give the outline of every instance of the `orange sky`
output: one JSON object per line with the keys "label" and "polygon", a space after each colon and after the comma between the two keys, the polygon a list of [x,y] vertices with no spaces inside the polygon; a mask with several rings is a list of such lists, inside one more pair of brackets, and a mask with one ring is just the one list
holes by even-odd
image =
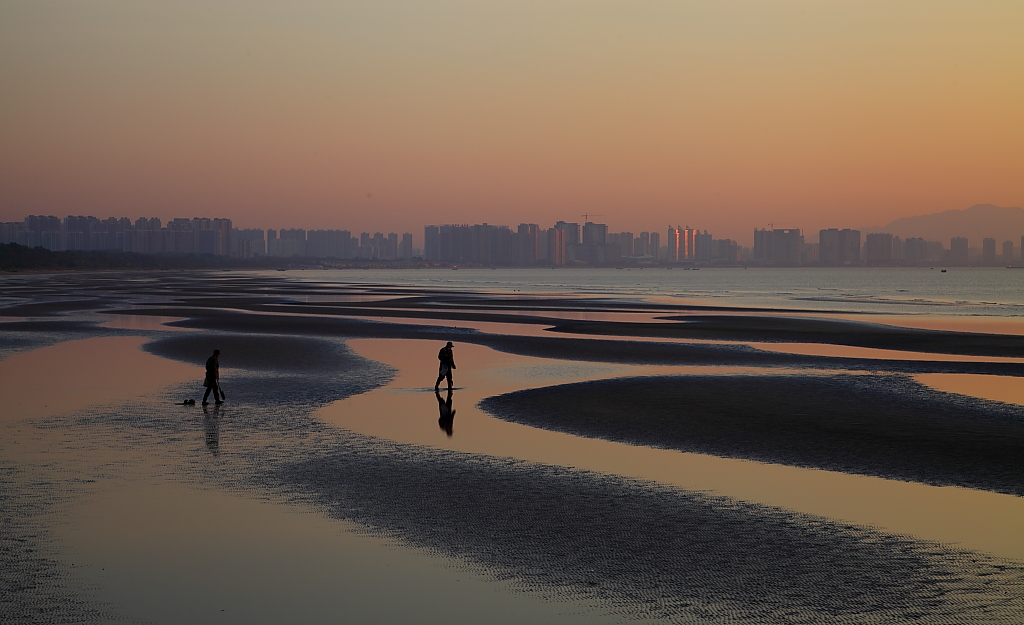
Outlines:
{"label": "orange sky", "polygon": [[0,221],[20,220],[28,213],[144,216],[225,216],[241,227],[292,227],[421,232],[424,223],[549,224],[593,212],[613,230],[661,230],[677,222],[748,242],[753,227],[867,227],[901,217],[984,204],[1024,205],[1024,2],[946,1],[529,1],[198,1],[152,2],[5,0],[0,15]]}

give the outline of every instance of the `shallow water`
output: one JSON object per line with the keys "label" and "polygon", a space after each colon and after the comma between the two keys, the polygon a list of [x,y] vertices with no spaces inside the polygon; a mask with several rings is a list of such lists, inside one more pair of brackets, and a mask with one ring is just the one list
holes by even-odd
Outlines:
{"label": "shallow water", "polygon": [[992,356],[979,356],[915,352],[818,343],[773,343],[747,342],[743,344],[765,351],[812,356],[821,356],[843,358],[945,362],[991,362],[1024,363],[1024,358]]}
{"label": "shallow water", "polygon": [[968,374],[938,374],[921,374],[913,376],[915,380],[925,385],[940,391],[958,394],[1012,404],[1024,405],[1024,379],[1011,377]]}
{"label": "shallow water", "polygon": [[[842,358],[931,362],[987,362],[1024,363],[1024,357],[978,356],[919,352],[862,347],[823,343],[767,342],[661,337],[637,337],[582,333],[560,334],[550,332],[548,324],[524,324],[482,321],[454,321],[423,318],[400,318],[377,316],[359,316],[347,315],[346,317],[382,323],[443,327],[449,328],[457,335],[468,330],[493,334],[507,334],[517,336],[549,337],[556,336],[583,338],[638,340],[643,342],[716,345],[745,346],[769,352],[800,355]],[[941,320],[936,320],[933,325],[942,326]]]}
{"label": "shallow water", "polygon": [[152,316],[144,315],[137,315],[117,314],[115,315],[108,315],[112,320],[99,324],[101,327],[113,329],[153,331],[186,331],[188,329],[171,326],[166,324],[185,319],[181,317]]}
{"label": "shallow water", "polygon": [[1024,308],[1024,271],[999,268],[950,268],[946,274],[936,268],[726,268],[691,271],[676,269],[516,268],[490,269],[421,269],[405,271],[309,271],[288,273],[290,279],[323,283],[386,284],[455,292],[473,290],[500,293],[603,295],[677,304],[755,307],[907,315],[982,316],[996,318],[1020,317]]}
{"label": "shallow water", "polygon": [[65,557],[76,565],[78,576],[104,589],[99,594],[131,618],[153,623],[475,623],[610,623],[618,620],[583,602],[536,597],[513,589],[509,583],[487,580],[459,563],[360,532],[357,526],[284,504],[258,501],[234,494],[148,480],[95,494],[72,509],[74,522],[57,526],[57,539],[68,546]]}
{"label": "shallow water", "polygon": [[[478,345],[456,344],[453,435],[449,437],[439,426],[439,401],[432,390],[438,344],[431,341],[363,339],[348,342],[359,355],[393,366],[399,372],[390,384],[368,393],[342,400],[320,410],[317,415],[329,423],[362,433],[401,442],[503,457],[508,457],[657,481],[690,490],[707,491],[745,501],[770,505],[1024,560],[1024,498],[954,487],[937,487],[870,477],[648,448],[536,429],[496,419],[478,409],[475,404],[486,397],[524,388],[620,376],[695,373],[725,374],[747,372],[719,367],[655,367],[576,363],[505,354]],[[637,410],[643,410],[643,399],[637,398]]]}
{"label": "shallow water", "polygon": [[0,362],[0,397],[4,398],[5,407],[0,413],[0,422],[43,418],[96,405],[108,404],[152,392],[173,383],[203,376],[198,368],[144,354],[139,347],[148,340],[140,337],[106,337],[70,341],[11,356]]}
{"label": "shallow water", "polygon": [[[55,573],[97,605],[138,623],[334,623],[343,620],[364,623],[424,622],[573,623],[610,623],[619,621],[598,604],[526,592],[510,583],[489,579],[467,564],[366,534],[363,529],[303,507],[190,483],[188,463],[197,450],[215,472],[238,470],[218,459],[218,447],[232,445],[222,431],[245,415],[229,408],[204,414],[200,408],[181,406],[177,413],[185,426],[185,435],[153,438],[145,445],[127,444],[118,428],[57,425],[88,409],[116,414],[125,402],[192,379],[199,394],[202,366],[190,366],[151,355],[138,347],[147,340],[139,337],[107,337],[68,342],[10,356],[0,364],[0,389],[17,410],[5,412],[0,424],[0,467],[29,470],[20,493],[7,481],[5,497],[16,497],[32,510],[52,497],[51,511],[29,528],[42,555],[59,563]],[[38,430],[34,424],[62,414],[69,417]],[[75,621],[93,621],[84,612],[73,612]],[[46,401],[31,401],[41,392]]]}

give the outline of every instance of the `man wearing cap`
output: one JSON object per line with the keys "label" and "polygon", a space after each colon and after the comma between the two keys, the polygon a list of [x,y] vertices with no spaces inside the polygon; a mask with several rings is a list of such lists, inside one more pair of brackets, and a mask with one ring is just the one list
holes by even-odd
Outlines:
{"label": "man wearing cap", "polygon": [[439,365],[439,373],[435,385],[435,391],[438,390],[441,380],[447,378],[448,389],[451,390],[453,386],[452,371],[456,368],[452,351],[453,343],[449,341],[438,353]]}
{"label": "man wearing cap", "polygon": [[223,403],[220,393],[219,382],[219,362],[220,350],[214,350],[212,355],[206,362],[206,374],[204,384],[206,391],[203,397],[202,404],[207,406],[210,393],[213,392],[215,401],[218,405]]}

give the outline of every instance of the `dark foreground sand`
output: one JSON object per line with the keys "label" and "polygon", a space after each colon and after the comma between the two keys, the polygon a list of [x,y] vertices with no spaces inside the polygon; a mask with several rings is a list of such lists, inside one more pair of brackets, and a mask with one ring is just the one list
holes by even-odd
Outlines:
{"label": "dark foreground sand", "polygon": [[[44,456],[33,465],[0,456],[4,487],[0,506],[0,622],[105,622],[121,618],[114,607],[97,602],[86,581],[45,552],[54,523],[74,523],[59,513],[66,501],[88,496],[94,479],[133,480],[130,466],[90,460],[91,450],[114,448],[155,457],[165,473],[187,483],[318,510],[329,517],[353,521],[370,532],[456,559],[478,572],[545,595],[594,599],[624,620],[654,619],[669,622],[817,623],[1016,623],[1024,621],[1024,564],[826,519],[618,477],[521,461],[402,445],[333,428],[313,417],[316,408],[383,384],[392,371],[352,354],[343,343],[349,337],[381,336],[431,338],[452,334],[441,328],[373,324],[354,320],[260,314],[214,302],[167,302],[186,293],[234,290],[244,298],[299,296],[302,290],[279,280],[223,278],[217,274],[155,279],[131,286],[105,278],[71,285],[58,278],[40,293],[97,291],[93,309],[116,310],[153,296],[150,313],[175,311],[193,331],[121,331],[99,328],[94,321],[38,300],[28,321],[13,323],[5,332],[4,354],[75,337],[138,334],[149,337],[148,352],[200,366],[213,345],[221,348],[232,371],[224,380],[232,416],[215,427],[175,403],[197,391],[196,385],[177,385],[160,394],[25,425],[18,436],[57,446],[68,464]],[[665,378],[623,380],[522,392],[488,400],[487,408],[545,427],[574,427],[581,433],[662,446],[704,445],[709,453],[778,456],[774,461],[813,465],[833,461],[849,471],[897,474],[924,481],[977,480],[1004,492],[1019,492],[1019,411],[930,393],[891,373],[917,368],[981,372],[964,363],[877,362],[759,355],[755,350],[688,350],[689,346],[667,346],[655,356],[678,364],[732,354],[746,365],[872,370],[877,376],[758,376],[722,380]],[[468,332],[465,338],[504,349],[618,362],[643,359],[650,343],[544,337],[534,341]],[[206,447],[182,452],[182,442],[206,426]],[[573,425],[559,424],[551,407],[575,403],[586,410],[564,410]],[[682,391],[688,394],[692,420],[677,419]],[[936,459],[945,450],[957,459],[946,467]]]}

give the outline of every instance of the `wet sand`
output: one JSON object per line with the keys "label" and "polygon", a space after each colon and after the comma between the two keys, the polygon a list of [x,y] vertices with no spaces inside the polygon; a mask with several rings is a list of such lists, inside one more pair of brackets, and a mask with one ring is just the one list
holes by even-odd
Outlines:
{"label": "wet sand", "polygon": [[39,419],[122,400],[133,395],[144,395],[163,388],[171,383],[197,377],[195,368],[164,359],[140,358],[135,354],[147,339],[140,337],[108,337],[77,340],[35,350],[0,362],[0,395],[5,402],[0,421],[15,421]]}
{"label": "wet sand", "polygon": [[552,331],[569,333],[642,337],[670,337],[759,342],[767,339],[777,342],[809,343],[813,342],[890,350],[980,356],[1019,357],[1024,350],[1024,337],[1012,334],[987,334],[972,332],[959,332],[890,326],[875,323],[793,316],[780,317],[731,315],[689,315],[664,317],[677,323],[574,322],[556,325]]}
{"label": "wet sand", "polygon": [[[670,307],[536,298],[537,312],[529,301],[471,293],[448,305],[474,324],[507,324],[453,330],[454,322],[431,312],[435,296],[412,289],[303,284],[285,278],[214,272],[22,277],[6,283],[11,323],[3,324],[2,362],[30,379],[43,353],[91,342],[88,354],[107,353],[119,373],[110,389],[100,372],[87,387],[102,395],[72,397],[75,384],[52,375],[51,393],[71,397],[57,410],[1,420],[0,463],[6,489],[0,501],[0,621],[103,622],[114,620],[169,622],[334,622],[343,617],[365,622],[622,622],[626,621],[791,623],[906,622],[1010,623],[1024,617],[1024,567],[1013,549],[962,544],[858,521],[857,504],[923,488],[938,512],[976,497],[1013,503],[1022,498],[979,490],[947,488],[590,439],[497,421],[459,400],[501,385],[508,419],[523,419],[530,402],[507,402],[509,390],[536,398],[573,387],[578,405],[593,405],[610,383],[629,395],[659,367],[682,369],[681,375],[775,381],[783,373],[799,380],[835,379],[810,409],[830,410],[843,391],[864,398],[858,382],[877,379],[913,385],[904,375],[978,375],[1005,380],[1022,376],[1022,364],[775,354],[735,345],[514,335],[514,325],[556,307],[558,316],[602,310],[610,314],[671,312]],[[917,387],[885,408],[911,441],[926,429],[932,442],[968,421],[986,445],[1012,429],[1015,414]],[[439,428],[430,350],[448,338],[457,342],[456,359],[478,349],[499,363],[478,373],[457,370],[453,437]],[[202,362],[214,346],[222,349],[227,406],[206,410],[175,405],[199,392]],[[864,492],[833,492],[831,513],[808,512],[785,490],[828,473]],[[689,457],[709,471],[695,481],[716,484],[719,467],[740,466],[736,483],[703,489],[658,472],[659,457]],[[746,440],[803,457],[832,440],[805,418],[769,441]],[[476,447],[492,423],[532,431],[535,451],[501,451]],[[928,349],[998,355],[971,336],[944,337]],[[610,471],[594,449],[637,450],[637,469]],[[416,324],[368,322],[364,319],[404,298]],[[949,411],[939,421],[921,420],[913,401],[931,398]],[[711,426],[703,441],[735,448],[744,441]],[[119,383],[166,366],[186,374],[159,373],[155,382]],[[315,299],[346,298],[346,310],[307,306]],[[976,474],[1013,483],[997,462]],[[672,388],[661,388],[653,400],[671,406]],[[537,426],[558,428],[540,406]],[[718,401],[749,389],[719,388]],[[573,462],[572,446],[594,465]],[[742,405],[721,416],[740,421]],[[754,328],[765,342],[773,340],[770,330]],[[865,429],[878,436],[888,420]],[[171,324],[139,322],[140,314]]]}
{"label": "wet sand", "polygon": [[[0,619],[5,623],[101,623],[117,621],[163,623],[225,623],[336,622],[340,617],[369,623],[534,622],[611,622],[611,617],[597,605],[571,597],[533,594],[466,564],[387,537],[365,526],[326,518],[317,506],[296,504],[307,494],[278,488],[280,466],[353,444],[342,432],[325,439],[323,427],[307,418],[313,406],[308,397],[274,402],[249,399],[207,409],[176,405],[177,398],[197,395],[197,368],[140,351],[141,337],[111,337],[68,342],[10,356],[2,361],[5,382],[36,374],[42,362],[50,372],[46,393],[50,403],[1,421],[0,466],[5,484],[0,516]],[[346,369],[374,366],[354,358],[330,370],[308,395],[325,401],[359,391],[341,380]],[[238,368],[224,368],[239,394],[255,386]],[[287,387],[285,366],[269,377],[256,373],[257,379]],[[240,350],[236,355],[246,368],[260,362],[260,350],[250,350],[248,360]],[[325,352],[344,357],[344,346],[334,345]],[[107,372],[117,374],[117,385],[107,386]],[[310,354],[309,345],[299,345],[294,355]],[[97,372],[93,365],[114,365],[109,371]]]}
{"label": "wet sand", "polygon": [[480,409],[490,398],[537,385],[675,374],[706,376],[712,370],[723,379],[756,374],[758,370],[698,367],[657,367],[574,362],[509,355],[471,344],[457,344],[459,371],[451,405],[457,411],[449,434],[440,428],[438,402],[447,399],[445,391],[436,398],[424,385],[424,373],[435,359],[436,343],[427,341],[360,339],[347,342],[357,355],[392,366],[396,376],[386,385],[317,410],[316,416],[330,424],[384,440],[495,457],[510,458],[627,477],[833,519],[878,528],[897,535],[910,535],[1012,558],[1024,559],[1024,537],[1018,529],[1024,522],[1024,498],[977,490],[934,486],[854,474],[707,455],[578,436],[497,419]]}
{"label": "wet sand", "polygon": [[520,391],[483,400],[482,407],[493,414],[529,426],[659,448],[888,478],[942,486],[959,486],[1024,496],[1024,406],[1002,405],[939,393],[901,376],[690,375],[612,379]]}

